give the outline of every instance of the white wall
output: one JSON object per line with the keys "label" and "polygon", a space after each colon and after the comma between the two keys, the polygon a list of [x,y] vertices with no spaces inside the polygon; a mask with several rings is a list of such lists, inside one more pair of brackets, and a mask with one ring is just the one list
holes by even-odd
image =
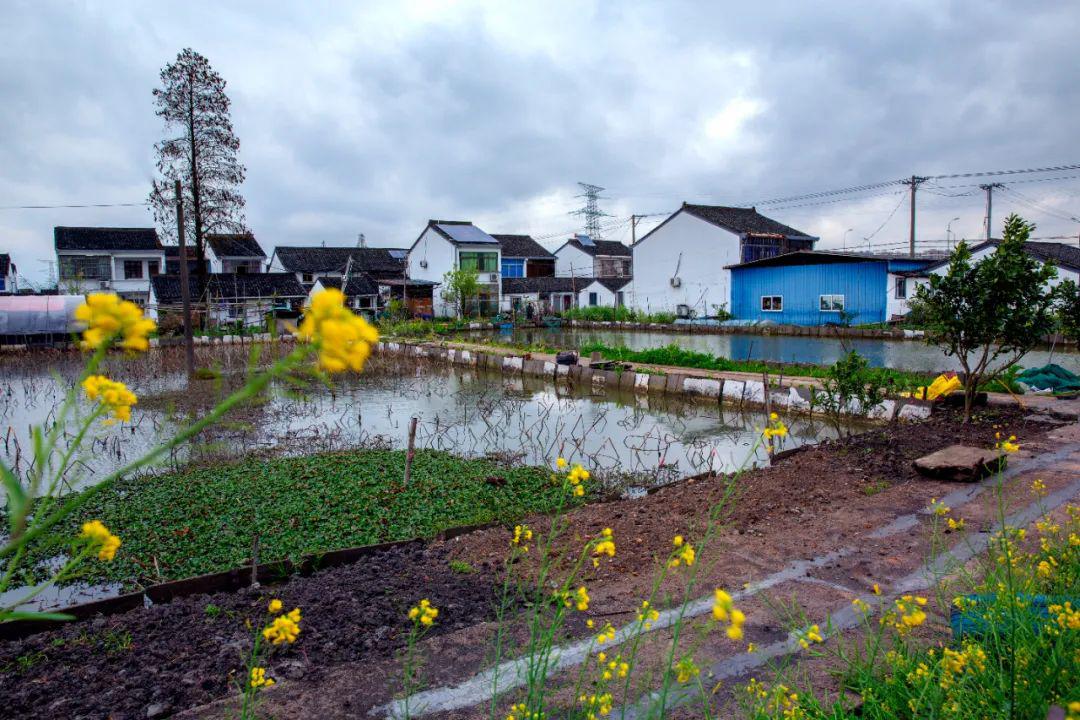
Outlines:
{"label": "white wall", "polygon": [[[411,249],[408,256],[408,270],[410,279],[429,280],[440,283],[444,282],[443,275],[456,267],[456,254],[454,245],[428,226]],[[436,287],[433,296],[433,314],[437,317],[447,317],[455,314],[455,309],[447,304],[442,297],[442,287]]]}
{"label": "white wall", "polygon": [[[585,308],[592,306],[589,301],[590,293],[597,293],[597,302],[596,307],[614,307],[616,303],[616,295],[610,290],[598,281],[594,281],[583,288],[578,292],[578,307]],[[622,289],[628,307],[630,302],[629,291],[629,284]]]}
{"label": "white wall", "polygon": [[593,257],[570,244],[566,244],[555,252],[556,261],[555,270],[556,277],[594,277]]}
{"label": "white wall", "polygon": [[897,280],[900,276],[894,273],[887,273],[887,283],[886,287],[887,299],[885,320],[887,321],[896,316],[906,315],[910,310],[909,301],[914,295],[918,278],[907,277],[906,298],[896,298],[896,284]]}
{"label": "white wall", "polygon": [[[729,311],[731,306],[731,287],[730,272],[723,267],[739,262],[739,236],[680,210],[633,247],[633,280],[627,287],[628,305],[636,309],[652,312],[664,311],[675,312],[677,304],[685,304],[696,310],[698,316],[715,314],[713,305],[725,304]],[[682,282],[679,288],[671,287],[671,279],[677,275]]]}
{"label": "white wall", "polygon": [[[150,291],[149,272],[149,263],[157,260],[159,273],[165,273],[165,257],[163,251],[158,252],[143,250],[119,251],[79,250],[57,252],[58,265],[63,256],[110,256],[112,277],[107,283],[106,289],[101,287],[102,281],[98,279],[84,280],[60,279],[60,287],[81,293],[112,291],[122,295],[129,294],[139,294],[138,300],[147,300]],[[141,263],[142,277],[137,279],[124,279],[124,265],[125,261],[136,261]]]}

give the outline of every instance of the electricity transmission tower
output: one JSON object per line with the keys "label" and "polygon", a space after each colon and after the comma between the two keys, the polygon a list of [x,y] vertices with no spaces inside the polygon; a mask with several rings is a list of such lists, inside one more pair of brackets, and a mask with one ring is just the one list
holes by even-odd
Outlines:
{"label": "electricity transmission tower", "polygon": [[585,199],[585,206],[568,214],[585,217],[585,233],[593,239],[601,239],[601,218],[612,216],[600,210],[598,203],[601,198],[600,194],[605,188],[590,184],[579,182],[578,184],[583,190],[582,194],[577,196]]}

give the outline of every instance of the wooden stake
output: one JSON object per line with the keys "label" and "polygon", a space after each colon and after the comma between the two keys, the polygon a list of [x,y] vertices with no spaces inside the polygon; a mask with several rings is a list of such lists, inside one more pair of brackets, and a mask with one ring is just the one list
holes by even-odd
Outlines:
{"label": "wooden stake", "polygon": [[418,419],[415,415],[410,420],[410,422],[407,445],[407,450],[404,477],[404,486],[409,487],[411,476],[411,467],[415,453],[415,438]]}

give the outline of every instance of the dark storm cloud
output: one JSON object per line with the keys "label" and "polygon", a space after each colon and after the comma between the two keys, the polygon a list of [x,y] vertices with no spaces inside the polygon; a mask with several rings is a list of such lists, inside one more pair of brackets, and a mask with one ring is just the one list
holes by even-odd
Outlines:
{"label": "dark storm cloud", "polygon": [[[352,243],[358,231],[377,244],[409,244],[428,217],[474,218],[495,231],[554,233],[572,228],[577,179],[606,185],[612,214],[672,209],[683,199],[732,203],[835,188],[909,175],[1070,163],[1080,98],[1073,58],[1080,11],[1071,3],[840,3],[707,6],[701,3],[367,4],[357,9],[339,4],[84,4],[26,2],[0,9],[9,36],[0,51],[0,205],[142,201],[153,173],[152,145],[161,133],[149,96],[161,67],[186,45],[203,52],[227,80],[245,165],[249,223],[265,245],[307,242]],[[150,225],[148,212],[132,209],[0,212],[0,251],[11,250],[25,275],[40,277],[51,248],[51,227],[58,224]],[[873,232],[901,198],[887,195],[853,202],[779,210],[775,215],[835,243],[849,226],[852,239]],[[928,192],[920,204],[921,227],[929,237],[941,237],[950,217],[962,234],[979,235],[982,195],[950,198]],[[1072,185],[1022,185],[1054,207],[1080,205]],[[1074,225],[1026,209],[1046,232],[1072,232]],[[901,211],[879,236],[903,240],[906,230]]]}

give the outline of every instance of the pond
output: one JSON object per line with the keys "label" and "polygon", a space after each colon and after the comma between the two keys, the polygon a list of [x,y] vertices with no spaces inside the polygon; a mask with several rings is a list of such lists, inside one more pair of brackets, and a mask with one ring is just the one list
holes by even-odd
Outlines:
{"label": "pond", "polygon": [[[947,356],[938,348],[919,340],[895,340],[860,338],[827,338],[779,335],[690,333],[568,328],[517,328],[494,335],[498,339],[526,344],[536,344],[563,349],[576,349],[587,343],[599,342],[611,346],[623,344],[635,351],[674,344],[686,349],[736,360],[754,360],[831,365],[850,350],[855,350],[874,366],[930,373],[961,369],[956,358]],[[1054,362],[1080,374],[1080,355],[1075,346],[1066,348],[1040,348],[1032,351],[1021,361],[1024,367],[1039,366]],[[463,334],[455,337],[493,337],[491,332]]]}
{"label": "pond", "polygon": [[[708,401],[609,391],[596,395],[587,388],[572,390],[545,381],[387,356],[374,358],[363,376],[336,379],[332,386],[310,381],[298,391],[293,383],[275,386],[267,397],[237,410],[215,429],[207,431],[161,463],[165,467],[259,453],[307,454],[319,451],[369,447],[405,447],[410,418],[417,417],[416,447],[448,451],[465,457],[494,456],[531,464],[548,464],[558,455],[587,465],[600,475],[633,476],[651,483],[711,470],[730,470],[745,460],[766,420],[762,412]],[[67,488],[81,488],[129,462],[209,408],[243,373],[247,353],[230,347],[200,348],[200,365],[220,367],[222,380],[197,380],[187,387],[171,347],[134,360],[111,359],[108,375],[124,381],[140,396],[130,424],[93,428],[87,448],[65,478]],[[0,422],[6,431],[0,449],[6,463],[24,473],[29,459],[29,426],[54,417],[65,390],[78,377],[79,357],[68,354],[7,364],[0,385]],[[789,418],[790,434],[781,450],[816,441],[835,433],[826,423],[804,418]],[[767,453],[759,449],[749,462],[767,462]]]}
{"label": "pond", "polygon": [[[645,492],[646,488],[693,474],[769,463],[769,453],[754,446],[767,419],[760,410],[732,407],[713,401],[582,390],[573,391],[539,380],[388,356],[375,356],[362,376],[336,380],[332,386],[309,382],[298,392],[292,383],[275,386],[265,399],[241,408],[217,429],[207,432],[163,461],[158,470],[193,462],[216,462],[254,453],[308,454],[321,451],[371,447],[405,447],[411,417],[417,417],[416,447],[449,451],[464,456],[492,456],[508,462],[549,465],[557,455],[590,467],[597,480],[630,497]],[[242,378],[248,359],[243,348],[198,348],[200,367],[218,367],[221,378],[186,382],[177,349],[165,349],[129,360],[110,358],[105,373],[124,382],[140,396],[129,425],[94,428],[92,440],[65,478],[65,490],[85,487],[134,459],[193,417],[198,417]],[[7,356],[0,360],[0,418],[5,432],[0,448],[5,463],[23,473],[27,471],[30,425],[54,419],[65,389],[75,382],[82,364],[77,354]],[[73,585],[47,588],[30,607],[44,610],[117,594],[120,585]],[[791,434],[777,442],[777,452],[835,436],[835,430],[817,419],[786,417]],[[0,602],[24,597],[28,588],[13,588]]]}

